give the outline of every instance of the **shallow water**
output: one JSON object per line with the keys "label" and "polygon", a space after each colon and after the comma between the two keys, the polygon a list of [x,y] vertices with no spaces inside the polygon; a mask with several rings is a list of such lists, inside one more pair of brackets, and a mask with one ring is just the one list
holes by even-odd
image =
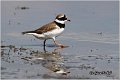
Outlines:
{"label": "shallow water", "polygon": [[[118,2],[93,1],[87,2],[89,1],[67,2],[53,2],[31,1],[27,2],[21,1],[22,2],[14,1],[10,2],[6,1],[7,2],[2,2],[2,13],[1,42],[1,78],[4,79],[118,79],[119,77],[119,35],[118,12]],[[66,24],[66,31],[61,36],[57,38],[60,43],[70,46],[67,48],[59,48],[54,45],[52,40],[47,40],[46,48],[43,48],[43,42],[37,39],[32,36],[26,35],[22,35],[21,32],[29,30],[33,30],[46,23],[52,20],[60,12],[65,12],[72,22]],[[63,70],[67,73],[61,74],[54,72],[58,70]]]}

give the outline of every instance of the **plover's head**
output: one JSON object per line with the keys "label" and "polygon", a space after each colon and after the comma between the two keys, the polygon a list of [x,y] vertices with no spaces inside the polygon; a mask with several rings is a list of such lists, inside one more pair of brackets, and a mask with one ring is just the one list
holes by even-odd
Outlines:
{"label": "plover's head", "polygon": [[61,13],[63,14],[58,14],[55,19],[56,22],[58,23],[65,24],[66,21],[70,21],[65,14]]}

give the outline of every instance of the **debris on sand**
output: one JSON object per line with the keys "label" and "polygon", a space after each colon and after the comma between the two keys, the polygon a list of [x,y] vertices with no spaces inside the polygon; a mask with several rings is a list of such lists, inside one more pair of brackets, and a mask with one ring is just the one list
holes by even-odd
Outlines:
{"label": "debris on sand", "polygon": [[14,9],[16,10],[19,9],[24,10],[29,9],[29,7],[23,6],[18,6]]}
{"label": "debris on sand", "polygon": [[11,49],[16,47],[14,45],[10,45],[4,46],[6,45],[1,45],[1,48],[8,47]]}

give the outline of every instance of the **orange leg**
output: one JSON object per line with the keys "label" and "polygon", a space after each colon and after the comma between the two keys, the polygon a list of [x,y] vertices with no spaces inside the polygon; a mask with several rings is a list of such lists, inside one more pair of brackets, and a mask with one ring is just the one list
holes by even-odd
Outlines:
{"label": "orange leg", "polygon": [[59,44],[55,39],[54,41],[55,45],[60,46],[58,47],[64,48],[69,47],[62,44]]}
{"label": "orange leg", "polygon": [[58,46],[62,48],[63,47],[65,46],[61,44],[59,44],[55,39],[54,43]]}

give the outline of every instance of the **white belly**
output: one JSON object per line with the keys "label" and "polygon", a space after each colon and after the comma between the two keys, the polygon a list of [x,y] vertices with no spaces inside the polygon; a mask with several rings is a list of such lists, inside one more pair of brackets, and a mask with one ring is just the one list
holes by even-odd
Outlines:
{"label": "white belly", "polygon": [[53,39],[51,38],[56,37],[60,35],[64,30],[64,28],[58,28],[51,31],[49,31],[47,32],[42,34],[32,33],[26,33],[32,35],[39,39]]}
{"label": "white belly", "polygon": [[48,36],[53,37],[55,37],[60,35],[64,30],[64,28],[57,28],[59,29],[55,29],[51,31],[49,31],[45,33],[44,34],[44,35],[50,37]]}

